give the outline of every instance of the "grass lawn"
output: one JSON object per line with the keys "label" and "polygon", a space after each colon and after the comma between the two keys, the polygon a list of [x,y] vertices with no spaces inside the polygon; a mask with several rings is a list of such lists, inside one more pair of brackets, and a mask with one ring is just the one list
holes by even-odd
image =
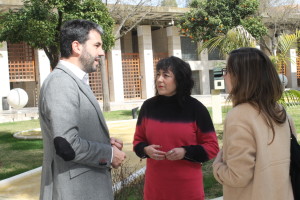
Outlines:
{"label": "grass lawn", "polygon": [[[31,121],[26,121],[7,123],[0,123],[0,180],[4,179],[38,167],[42,165],[43,147],[41,140],[25,140],[15,139],[12,135],[16,132],[40,127],[38,120],[29,120]],[[218,183],[217,183],[212,174],[212,161],[203,164],[204,183],[205,191],[207,198],[213,198],[222,196],[222,186]],[[119,111],[115,111],[104,113],[105,119],[109,121],[123,120],[132,119],[132,115],[131,110],[121,110]],[[296,126],[297,131],[300,132],[300,118],[298,117],[300,114],[300,106],[287,108],[288,113],[292,116]],[[216,130],[221,144],[223,124],[214,126]],[[143,179],[141,179],[132,186],[134,188],[141,188]],[[223,120],[227,114],[226,113],[231,107],[223,107]],[[137,194],[135,197],[125,198],[128,199],[137,200],[140,198],[141,194]],[[211,108],[207,109],[211,112]]]}
{"label": "grass lawn", "polygon": [[29,121],[25,121],[9,123],[1,123],[0,126],[0,180],[10,177],[15,175],[32,169],[41,166],[43,153],[43,146],[41,140],[20,140],[13,137],[13,133],[20,131],[26,130],[39,127],[39,120],[31,120]]}
{"label": "grass lawn", "polygon": [[[27,130],[40,127],[39,120],[31,120],[29,121],[14,122],[4,123],[0,123],[0,180],[2,180],[21,173],[41,166],[42,164],[43,151],[43,147],[42,140],[22,140],[14,138],[13,135],[16,132]],[[115,111],[104,113],[104,115],[107,121],[111,121],[132,119],[131,110],[122,110],[118,111]]]}

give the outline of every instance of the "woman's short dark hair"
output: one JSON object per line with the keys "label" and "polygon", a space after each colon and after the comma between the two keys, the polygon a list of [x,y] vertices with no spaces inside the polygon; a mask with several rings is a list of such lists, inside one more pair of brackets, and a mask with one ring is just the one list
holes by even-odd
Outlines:
{"label": "woman's short dark hair", "polygon": [[[194,85],[194,82],[192,78],[192,71],[189,64],[181,59],[177,57],[173,56],[170,56],[170,57],[162,59],[157,63],[156,68],[156,73],[160,70],[166,71],[171,70],[175,77],[176,87],[176,93],[178,97],[179,98],[183,100],[186,96],[190,96],[191,95],[191,91]],[[158,92],[156,88],[156,95],[158,95]]]}
{"label": "woman's short dark hair", "polygon": [[258,49],[256,48],[240,48],[232,51],[229,55],[227,63],[227,70],[230,75],[232,87],[229,97],[230,99],[231,97],[234,107],[242,103],[249,103],[265,115],[267,123],[272,129],[274,134],[274,129],[273,122],[280,124],[284,123],[286,119],[286,115],[285,110],[280,107],[277,102],[281,98],[283,91],[283,87],[279,78],[279,76],[273,64],[267,55]]}
{"label": "woman's short dark hair", "polygon": [[71,56],[72,52],[72,42],[77,41],[81,44],[83,44],[89,39],[88,36],[91,30],[95,30],[96,31],[101,35],[103,34],[103,29],[97,24],[88,20],[76,19],[77,20],[72,20],[66,21],[63,25],[61,29],[60,36],[60,47],[61,57],[67,58]]}

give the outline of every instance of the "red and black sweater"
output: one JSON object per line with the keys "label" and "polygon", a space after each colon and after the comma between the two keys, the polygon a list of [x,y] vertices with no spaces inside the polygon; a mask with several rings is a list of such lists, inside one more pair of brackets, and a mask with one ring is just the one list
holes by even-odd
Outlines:
{"label": "red and black sweater", "polygon": [[[145,101],[140,111],[137,123],[137,127],[134,139],[134,150],[139,157],[143,158],[147,157],[144,152],[144,147],[152,143],[147,140],[147,129],[155,127],[149,127],[145,122],[151,120],[169,124],[171,129],[172,124],[178,125],[182,124],[182,135],[185,136],[185,125],[191,123],[195,125],[194,129],[194,133],[197,139],[197,143],[190,144],[187,140],[182,146],[186,151],[185,159],[194,162],[204,162],[214,158],[219,149],[213,124],[209,113],[204,105],[196,99],[189,96],[184,100],[182,105],[179,104],[176,95],[171,97],[161,96],[156,96]],[[159,131],[160,127],[156,127]]]}
{"label": "red and black sweater", "polygon": [[219,149],[216,135],[211,118],[206,108],[197,100],[189,96],[179,105],[177,95],[170,97],[160,96],[156,96],[145,101],[140,110],[133,142],[134,146],[134,150],[139,157],[147,157],[144,152],[144,147],[148,145],[154,144],[162,146],[159,150],[166,152],[177,147],[182,147],[186,149],[186,153],[184,159],[176,161],[147,159],[144,190],[144,200],[151,200],[155,199],[160,200],[180,200],[184,199],[195,200],[205,200],[203,183],[202,168],[201,162],[204,162],[215,157]]}

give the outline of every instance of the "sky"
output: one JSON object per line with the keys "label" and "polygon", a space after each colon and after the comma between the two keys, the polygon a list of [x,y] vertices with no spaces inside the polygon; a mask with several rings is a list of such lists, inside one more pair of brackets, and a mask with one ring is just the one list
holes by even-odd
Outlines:
{"label": "sky", "polygon": [[294,3],[295,4],[300,4],[300,0],[271,0],[271,2],[277,3],[277,1],[279,5],[290,4]]}

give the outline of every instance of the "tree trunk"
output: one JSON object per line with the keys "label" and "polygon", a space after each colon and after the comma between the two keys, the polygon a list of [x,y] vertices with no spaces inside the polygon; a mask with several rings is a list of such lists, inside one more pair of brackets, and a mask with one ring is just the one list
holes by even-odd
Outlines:
{"label": "tree trunk", "polygon": [[101,56],[100,63],[99,61],[100,66],[101,76],[102,83],[103,101],[103,111],[106,112],[110,111],[111,110],[110,105],[109,88],[107,74],[107,69],[105,60],[105,56]]}
{"label": "tree trunk", "polygon": [[44,51],[48,58],[50,62],[51,69],[54,70],[59,61],[60,57],[60,53],[58,47],[52,46],[48,48],[47,47],[43,48]]}

